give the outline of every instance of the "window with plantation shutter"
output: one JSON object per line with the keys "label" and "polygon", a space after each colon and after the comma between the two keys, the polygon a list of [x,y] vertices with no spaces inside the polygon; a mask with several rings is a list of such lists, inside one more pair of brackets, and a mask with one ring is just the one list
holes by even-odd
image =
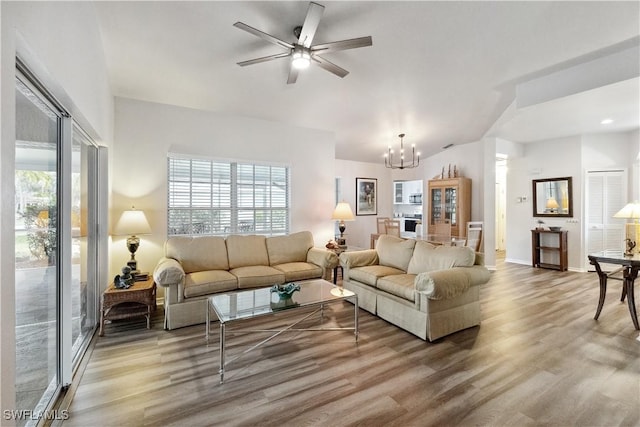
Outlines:
{"label": "window with plantation shutter", "polygon": [[230,162],[169,156],[168,161],[168,235],[208,235],[253,234],[275,235],[289,233],[289,167],[280,166]]}

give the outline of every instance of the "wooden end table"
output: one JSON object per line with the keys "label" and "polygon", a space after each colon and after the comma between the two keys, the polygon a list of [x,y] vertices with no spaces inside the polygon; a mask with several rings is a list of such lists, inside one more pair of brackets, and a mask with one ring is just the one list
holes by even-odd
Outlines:
{"label": "wooden end table", "polygon": [[151,275],[147,280],[135,282],[129,289],[117,289],[112,282],[101,296],[101,303],[99,337],[104,335],[104,320],[124,319],[136,317],[145,316],[147,320],[147,329],[151,328],[151,313],[156,310],[156,285]]}

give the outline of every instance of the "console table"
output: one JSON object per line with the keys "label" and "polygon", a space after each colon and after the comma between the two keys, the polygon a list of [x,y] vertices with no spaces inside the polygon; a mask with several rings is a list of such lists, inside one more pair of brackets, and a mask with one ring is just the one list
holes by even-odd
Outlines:
{"label": "console table", "polygon": [[598,319],[603,306],[606,294],[607,280],[610,274],[602,270],[600,263],[620,265],[623,273],[623,288],[621,302],[627,297],[628,306],[632,321],[636,330],[640,330],[640,325],[638,321],[635,303],[634,292],[634,283],[640,269],[640,254],[636,253],[633,257],[625,256],[621,250],[619,251],[607,250],[588,255],[589,262],[594,266],[599,277],[600,293],[597,310],[594,319]]}
{"label": "console table", "polygon": [[[556,231],[535,229],[531,230],[532,236],[532,267],[555,269],[562,271],[566,271],[568,267],[567,238],[567,230]],[[545,252],[548,257],[553,253],[557,254],[558,263],[543,262],[542,259]]]}

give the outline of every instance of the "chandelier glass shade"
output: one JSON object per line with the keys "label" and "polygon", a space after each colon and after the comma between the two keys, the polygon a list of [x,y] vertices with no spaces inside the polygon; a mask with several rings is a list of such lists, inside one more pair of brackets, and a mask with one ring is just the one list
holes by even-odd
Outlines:
{"label": "chandelier glass shade", "polygon": [[398,135],[400,139],[400,145],[399,162],[394,163],[394,152],[390,146],[384,156],[385,160],[385,167],[393,169],[401,169],[414,168],[418,166],[420,161],[420,152],[416,153],[415,148],[415,144],[412,144],[411,149],[411,162],[405,159],[405,153],[403,141],[405,134],[403,133]]}

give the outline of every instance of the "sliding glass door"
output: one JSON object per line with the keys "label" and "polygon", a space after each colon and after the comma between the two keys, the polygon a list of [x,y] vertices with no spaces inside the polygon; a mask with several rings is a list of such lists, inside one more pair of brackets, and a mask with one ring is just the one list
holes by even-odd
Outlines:
{"label": "sliding glass door", "polygon": [[71,182],[71,283],[72,323],[72,357],[74,361],[78,359],[90,339],[97,324],[97,294],[96,290],[97,244],[96,227],[92,226],[97,223],[96,213],[97,179],[97,149],[92,143],[90,138],[75,124],[72,131]]}
{"label": "sliding glass door", "polygon": [[[61,129],[61,114],[21,80],[16,80],[16,105],[15,216],[16,220],[15,243],[16,345],[16,409],[35,410],[44,396],[52,396],[51,386],[59,383],[58,322],[59,270],[57,261],[59,245],[58,212],[58,163]],[[28,420],[17,420],[20,425]]]}
{"label": "sliding glass door", "polygon": [[35,415],[16,419],[18,425],[36,424],[38,415],[49,409],[63,386],[71,381],[72,373],[95,331],[97,323],[97,197],[98,149],[88,136],[33,80],[18,73],[16,85],[15,200],[15,289],[16,337],[16,409]]}

